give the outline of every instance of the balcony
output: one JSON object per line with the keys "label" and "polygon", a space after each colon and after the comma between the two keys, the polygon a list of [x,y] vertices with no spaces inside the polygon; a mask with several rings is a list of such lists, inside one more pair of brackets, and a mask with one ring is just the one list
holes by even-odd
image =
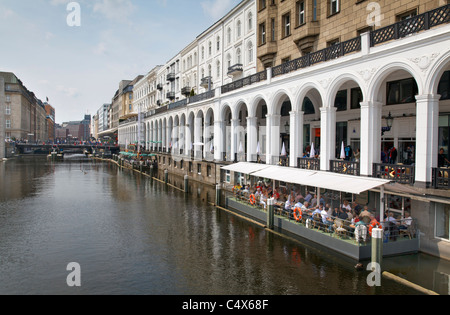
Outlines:
{"label": "balcony", "polygon": [[169,73],[167,75],[167,81],[174,81],[176,77],[175,73],[173,72]]}
{"label": "balcony", "polygon": [[241,64],[236,64],[228,68],[228,76],[235,76],[241,74],[242,74],[243,70],[243,65]]}
{"label": "balcony", "polygon": [[433,168],[433,183],[432,187],[436,189],[450,189],[450,183],[449,178],[450,168]]}
{"label": "balcony", "polygon": [[191,91],[191,87],[187,86],[183,87],[181,90],[181,94],[185,96],[186,97],[190,96]]}
{"label": "balcony", "polygon": [[208,89],[210,86],[212,89],[212,77],[210,76],[206,77],[201,79],[201,84],[200,84],[202,88]]}
{"label": "balcony", "polygon": [[175,98],[175,92],[167,92],[166,97],[167,99],[174,100]]}
{"label": "balcony", "polygon": [[398,183],[405,184],[414,185],[415,181],[415,170],[414,166],[398,164],[385,164],[373,163],[373,177],[378,178],[386,179],[394,181]]}
{"label": "balcony", "polygon": [[360,175],[360,163],[358,162],[342,160],[331,160],[330,163],[330,171],[335,173],[351,175],[358,176]]}
{"label": "balcony", "polygon": [[158,105],[156,106],[161,106],[162,105],[162,101],[161,100],[157,100],[156,104]]}
{"label": "balcony", "polygon": [[294,30],[293,39],[296,44],[302,53],[305,54],[312,52],[315,43],[320,33],[320,29],[319,22],[315,21],[306,23]]}
{"label": "balcony", "polygon": [[319,171],[320,169],[320,159],[312,158],[298,158],[297,164],[297,168],[310,170],[314,170]]}

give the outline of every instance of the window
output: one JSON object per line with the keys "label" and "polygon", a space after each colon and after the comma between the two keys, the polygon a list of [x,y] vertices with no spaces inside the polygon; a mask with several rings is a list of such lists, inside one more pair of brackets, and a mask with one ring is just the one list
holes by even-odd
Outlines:
{"label": "window", "polygon": [[225,173],[225,181],[226,183],[230,183],[231,181],[231,172],[230,170],[226,170]]}
{"label": "window", "polygon": [[291,26],[290,21],[291,23],[290,17],[290,13],[288,13],[282,16],[284,17],[282,18],[283,22],[283,37],[286,37],[290,35],[291,33]]}
{"label": "window", "polygon": [[450,94],[449,96],[450,88],[450,71],[446,71],[443,75],[440,81],[438,89],[438,94],[441,95],[441,100],[445,100],[450,99]]}
{"label": "window", "polygon": [[10,104],[6,104],[6,108],[5,113],[7,115],[11,115],[11,105]]}
{"label": "window", "polygon": [[418,93],[418,89],[417,84],[413,78],[389,82],[387,84],[387,99],[386,103],[389,105],[396,104],[412,103],[416,101],[415,97]]}
{"label": "window", "polygon": [[241,28],[242,24],[240,20],[238,20],[237,23],[237,38],[240,38],[242,33],[242,32]]}
{"label": "window", "polygon": [[212,44],[210,41],[208,44],[208,53],[210,57],[212,54]]}
{"label": "window", "polygon": [[6,129],[11,129],[11,120],[6,120]]}
{"label": "window", "polygon": [[201,165],[199,162],[197,165],[197,172],[200,176],[201,174]]}
{"label": "window", "polygon": [[232,32],[231,28],[228,28],[227,31],[227,39],[228,45],[230,45],[232,40]]}
{"label": "window", "polygon": [[363,96],[362,91],[359,87],[357,88],[355,88],[351,89],[351,109],[358,109],[360,108],[360,104],[363,100]]}
{"label": "window", "polygon": [[248,17],[248,29],[250,32],[253,28],[253,13],[251,12],[249,12]]}
{"label": "window", "polygon": [[250,41],[249,40],[248,47],[248,63],[252,63],[253,61],[253,52],[254,54],[253,43]]}
{"label": "window", "polygon": [[259,0],[259,10],[262,10],[266,8],[266,0]]}
{"label": "window", "polygon": [[231,63],[232,63],[231,55],[229,53],[227,56],[227,65],[229,69],[232,65]]}
{"label": "window", "polygon": [[303,1],[298,1],[296,6],[297,8],[297,26],[304,24],[306,22],[305,17],[305,2]]}
{"label": "window", "polygon": [[11,102],[11,96],[10,95],[6,95],[6,102]]}
{"label": "window", "polygon": [[313,0],[313,15],[312,19],[313,21],[317,21],[317,0]]}
{"label": "window", "polygon": [[205,57],[205,49],[203,46],[201,49],[201,57],[203,61]]}
{"label": "window", "polygon": [[261,23],[263,24],[260,24],[259,28],[260,34],[260,43],[258,44],[262,45],[266,43],[266,27],[265,23]]}
{"label": "window", "polygon": [[276,26],[275,19],[271,19],[271,41],[275,41],[276,39],[276,32],[275,34]]}
{"label": "window", "polygon": [[337,107],[337,111],[343,111],[347,110],[347,90],[340,90],[342,91],[338,91],[335,101],[335,107]]}
{"label": "window", "polygon": [[241,54],[241,50],[239,47],[236,52],[236,59],[237,57],[236,63],[238,64],[242,64],[241,59],[242,61]]}
{"label": "window", "polygon": [[220,50],[220,37],[217,37],[217,52],[221,51]]}
{"label": "window", "polygon": [[329,11],[330,15],[332,15],[338,13],[340,9],[339,6],[339,0],[329,0],[330,2],[330,13]]}
{"label": "window", "polygon": [[415,9],[410,11],[409,11],[399,15],[397,15],[397,21],[402,21],[413,17],[417,15],[417,10]]}
{"label": "window", "polygon": [[217,78],[221,77],[220,76],[221,70],[221,66],[219,60],[216,65],[216,68]]}

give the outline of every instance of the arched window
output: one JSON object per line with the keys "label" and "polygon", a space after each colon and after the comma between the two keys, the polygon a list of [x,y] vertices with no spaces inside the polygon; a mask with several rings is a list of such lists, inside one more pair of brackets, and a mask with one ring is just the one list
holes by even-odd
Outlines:
{"label": "arched window", "polygon": [[227,29],[227,41],[228,45],[230,45],[232,40],[232,31],[230,27]]}
{"label": "arched window", "polygon": [[211,77],[212,77],[212,67],[210,63],[208,66],[208,76]]}
{"label": "arched window", "polygon": [[242,64],[241,51],[241,50],[239,47],[236,52],[236,63],[238,64]]}
{"label": "arched window", "polygon": [[248,17],[248,29],[249,31],[253,29],[253,13],[251,12],[249,12]]}
{"label": "arched window", "polygon": [[220,78],[221,70],[221,68],[220,61],[217,61],[216,68],[217,78]]}
{"label": "arched window", "polygon": [[242,33],[242,24],[240,20],[238,20],[237,23],[237,37],[240,38]]}
{"label": "arched window", "polygon": [[201,57],[203,61],[205,57],[205,49],[203,46],[201,49]]}
{"label": "arched window", "polygon": [[232,64],[232,58],[230,54],[227,54],[227,65],[229,69],[232,65],[231,62]]}
{"label": "arched window", "polygon": [[220,50],[220,37],[218,36],[216,40],[217,52],[221,51]]}
{"label": "arched window", "polygon": [[253,61],[253,55],[254,51],[253,44],[250,40],[248,43],[248,63],[252,63]]}
{"label": "arched window", "polygon": [[212,54],[212,45],[211,40],[208,44],[208,53],[210,57]]}

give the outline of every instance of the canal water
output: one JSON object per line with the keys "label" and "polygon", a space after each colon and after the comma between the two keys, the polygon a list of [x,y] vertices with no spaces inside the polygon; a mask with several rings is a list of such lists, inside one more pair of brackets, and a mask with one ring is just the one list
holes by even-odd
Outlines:
{"label": "canal water", "polygon": [[[355,262],[318,247],[268,232],[260,226],[209,205],[207,201],[214,192],[210,193],[206,187],[192,186],[190,195],[126,169],[121,169],[112,163],[75,159],[54,163],[41,158],[24,158],[0,163],[0,294],[59,294],[76,295],[80,294],[99,295],[107,294],[186,295],[312,295],[320,294],[339,295],[367,295],[378,294],[389,295],[418,294],[418,292],[384,278],[380,287],[372,288],[367,283],[368,272],[354,270]],[[434,257],[420,254],[385,259],[382,268],[441,294],[449,294],[450,264]],[[77,262],[80,267],[81,287],[68,287],[67,278],[73,269],[67,270],[68,263]]]}

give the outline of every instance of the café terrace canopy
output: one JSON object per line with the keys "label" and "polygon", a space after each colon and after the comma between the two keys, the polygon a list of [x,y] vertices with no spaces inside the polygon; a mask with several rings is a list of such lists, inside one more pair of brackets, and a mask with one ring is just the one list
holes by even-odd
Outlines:
{"label": "caf\u00e9 terrace canopy", "polygon": [[322,171],[306,170],[302,169],[260,164],[242,162],[222,167],[222,169],[241,173],[257,177],[280,181],[288,183],[321,188],[348,193],[357,194],[389,184],[391,181],[375,178],[354,176]]}

